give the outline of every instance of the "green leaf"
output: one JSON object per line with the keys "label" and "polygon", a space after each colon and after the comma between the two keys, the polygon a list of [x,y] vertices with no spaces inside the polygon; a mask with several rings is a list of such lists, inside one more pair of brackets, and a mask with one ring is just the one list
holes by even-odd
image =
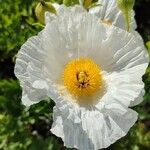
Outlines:
{"label": "green leaf", "polygon": [[146,45],[148,49],[149,57],[150,55],[150,42],[149,40],[146,44]]}

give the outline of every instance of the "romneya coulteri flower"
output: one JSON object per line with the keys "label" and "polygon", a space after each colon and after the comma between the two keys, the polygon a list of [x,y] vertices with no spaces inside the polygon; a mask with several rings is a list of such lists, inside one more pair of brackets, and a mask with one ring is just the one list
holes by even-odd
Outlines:
{"label": "romneya coulteri flower", "polygon": [[36,36],[32,37],[21,47],[16,60],[15,73],[19,80],[23,90],[22,97],[23,104],[27,106],[37,103],[46,97],[50,97],[56,104],[53,110],[53,118],[54,122],[50,131],[57,136],[62,138],[66,147],[75,148],[82,150],[94,150],[108,147],[111,144],[120,138],[126,135],[137,119],[138,114],[134,110],[130,109],[131,104],[135,105],[140,98],[145,84],[142,81],[142,77],[147,67],[149,59],[142,40],[131,33],[112,25],[99,21],[99,18],[95,15],[89,13],[79,6],[69,7],[70,8],[63,7],[58,11],[62,12],[57,16],[53,16],[49,13],[46,13],[46,27]]}
{"label": "romneya coulteri flower", "polygon": [[[123,13],[119,8],[117,4],[117,1],[117,0],[104,0],[100,0],[95,4],[97,4],[96,7],[93,7],[89,8],[88,12],[92,14],[97,16],[98,17],[100,22],[106,23],[108,25],[113,25],[125,30],[127,30],[126,25],[126,21],[125,17]],[[136,22],[134,17],[135,15],[134,10],[131,10],[131,12],[129,14],[131,18],[130,23],[130,31],[137,37],[135,38],[140,38],[141,41],[142,39],[142,38],[139,33],[135,30],[137,27]],[[64,5],[59,5],[55,3],[53,3],[53,5],[57,11],[57,15],[61,15],[61,13],[65,10]],[[133,104],[131,101],[131,106],[134,106],[142,102],[143,101],[144,91],[143,89],[141,93],[139,96],[136,100],[136,104],[135,101]],[[46,18],[46,23],[50,21],[51,21],[56,18],[56,17],[57,16],[52,13],[45,16]],[[84,1],[85,0],[79,0],[80,4],[83,5]],[[118,0],[119,1],[121,1],[122,0]],[[132,0],[131,0],[129,1],[134,1]]]}

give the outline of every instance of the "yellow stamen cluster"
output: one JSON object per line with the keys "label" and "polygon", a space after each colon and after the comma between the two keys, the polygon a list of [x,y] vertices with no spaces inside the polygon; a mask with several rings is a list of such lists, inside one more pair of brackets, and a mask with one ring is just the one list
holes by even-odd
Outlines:
{"label": "yellow stamen cluster", "polygon": [[102,72],[99,66],[90,59],[82,58],[78,59],[73,60],[66,65],[64,71],[63,76],[63,80],[64,84],[69,92],[74,96],[78,97],[77,98],[90,96],[94,94],[99,90],[102,88],[102,84],[103,80],[102,77]]}

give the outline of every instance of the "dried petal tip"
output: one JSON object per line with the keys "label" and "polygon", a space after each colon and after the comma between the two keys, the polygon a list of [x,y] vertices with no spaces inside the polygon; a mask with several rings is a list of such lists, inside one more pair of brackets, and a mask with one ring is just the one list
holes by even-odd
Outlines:
{"label": "dried petal tip", "polygon": [[56,14],[56,10],[52,4],[51,2],[46,2],[43,0],[41,0],[37,5],[35,9],[35,13],[38,20],[41,24],[45,24],[45,12],[48,11],[52,13]]}

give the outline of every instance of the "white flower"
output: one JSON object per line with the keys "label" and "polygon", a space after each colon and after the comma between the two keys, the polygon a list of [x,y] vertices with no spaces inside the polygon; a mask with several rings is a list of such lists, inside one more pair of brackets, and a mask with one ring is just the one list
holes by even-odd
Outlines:
{"label": "white flower", "polygon": [[[117,0],[100,0],[97,2],[101,5],[100,6],[94,7],[89,10],[90,13],[94,14],[98,17],[105,22],[110,23],[108,24],[112,24],[125,30],[126,30],[126,24],[124,16],[120,9],[118,8],[117,4]],[[130,25],[131,27],[131,31],[134,31],[136,28],[137,27],[136,22],[134,18],[135,13],[134,12],[133,10],[131,13],[131,21]]]}
{"label": "white flower", "polygon": [[[64,8],[65,10],[51,21],[47,20],[46,28],[36,36],[32,37],[22,46],[17,58],[15,68],[15,73],[19,80],[23,90],[22,101],[25,105],[29,106],[40,101],[45,97],[51,97],[57,105],[54,108],[53,116],[54,122],[52,126],[51,132],[63,139],[65,147],[73,147],[82,150],[94,150],[108,147],[111,144],[120,138],[126,135],[130,128],[134,124],[137,119],[137,113],[128,107],[135,104],[138,97],[143,90],[144,86],[142,81],[142,77],[148,64],[149,59],[142,40],[127,32],[115,26],[110,26],[104,23],[99,23],[99,18],[92,14],[89,13],[77,6],[72,8]],[[50,18],[49,13],[47,13],[46,18]]]}
{"label": "white flower", "polygon": [[[99,6],[93,7],[89,9],[89,13],[96,15],[99,18],[100,22],[106,23],[108,25],[114,25],[125,30],[126,30],[126,24],[124,16],[120,9],[118,8],[117,4],[117,0],[99,0],[98,2]],[[143,40],[139,33],[134,30],[137,28],[136,22],[134,17],[135,15],[134,11],[132,11],[131,14],[131,22],[130,24],[132,33],[137,37],[135,38],[139,38],[139,40]],[[57,11],[57,14],[58,16],[61,15],[66,12],[66,14],[69,9],[67,9],[64,5],[60,5],[56,4],[54,6]],[[136,98],[136,103],[133,103],[131,102],[130,106],[134,106],[142,102],[143,100],[143,96],[145,92],[143,90],[139,95],[137,99]],[[57,16],[52,13],[47,13],[46,16],[46,23],[51,21],[57,17]],[[82,11],[84,10],[79,8],[81,7],[78,7],[76,9],[78,8],[78,11]],[[79,2],[82,6],[84,0],[83,0]]]}

